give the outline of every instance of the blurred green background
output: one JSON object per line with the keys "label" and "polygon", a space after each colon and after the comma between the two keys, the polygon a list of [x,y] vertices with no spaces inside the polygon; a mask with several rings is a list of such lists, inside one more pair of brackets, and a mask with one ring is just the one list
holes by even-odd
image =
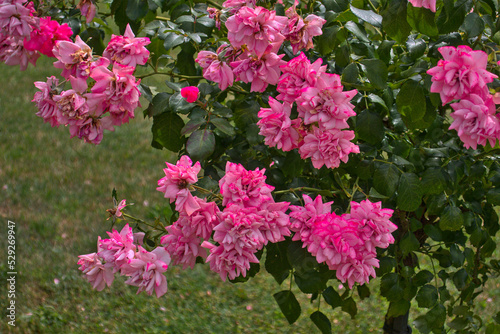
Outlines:
{"label": "blurred green background", "polygon": [[[170,289],[161,299],[143,293],[136,296],[136,288],[123,284],[125,278],[117,277],[111,287],[97,293],[82,277],[77,265],[78,255],[96,252],[97,236],[106,238],[112,222],[107,221],[106,209],[113,207],[111,192],[116,187],[119,200],[123,198],[135,205],[127,207],[127,212],[138,217],[154,218],[166,201],[156,189],[158,179],[163,176],[164,161],[176,161],[176,154],[151,148],[151,121],[142,117],[144,106],[136,111],[136,119],[112,132],[105,132],[101,145],[87,144],[76,138],[70,139],[68,129],[64,127],[54,128],[35,115],[37,109],[31,101],[35,92],[34,81],[45,81],[47,76],[60,74],[52,65],[52,59],[39,59],[37,66],[21,73],[18,67],[10,67],[0,64],[1,83],[0,96],[0,273],[1,284],[0,303],[3,311],[0,332],[25,333],[312,333],[318,331],[308,318],[317,307],[301,297],[302,315],[294,325],[289,326],[271,295],[288,287],[289,279],[281,287],[263,270],[246,284],[223,283],[218,275],[209,271],[208,265],[197,265],[193,271],[170,267],[166,274]],[[322,309],[332,321],[334,333],[357,333],[380,332],[388,303],[377,295],[379,280],[370,282],[372,296],[358,303],[358,314],[353,321],[348,314],[324,304]],[[7,220],[16,222],[16,328],[8,327],[6,318],[7,296]],[[499,310],[500,282],[493,280],[488,286],[488,293],[480,297],[477,307],[486,322]],[[150,85],[163,85],[154,78],[148,78]],[[415,308],[411,315],[414,319],[420,312]],[[336,288],[339,282],[332,280],[331,284]]]}

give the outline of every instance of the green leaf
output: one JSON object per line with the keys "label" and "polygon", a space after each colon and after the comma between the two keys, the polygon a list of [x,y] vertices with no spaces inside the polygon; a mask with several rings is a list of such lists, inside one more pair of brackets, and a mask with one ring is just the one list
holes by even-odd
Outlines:
{"label": "green leaf", "polygon": [[126,11],[126,13],[129,19],[133,21],[136,21],[143,18],[147,14],[148,10],[148,7],[147,0],[128,0]]}
{"label": "green leaf", "polygon": [[274,278],[279,285],[289,276],[291,268],[287,258],[287,253],[288,242],[284,241],[277,243],[269,243],[266,247],[266,255],[265,268]]}
{"label": "green leaf", "polygon": [[362,68],[371,84],[378,89],[383,89],[387,86],[388,72],[387,67],[383,61],[378,59],[367,59],[361,61]]}
{"label": "green leaf", "polygon": [[338,293],[338,292],[333,289],[333,287],[329,286],[328,288],[324,290],[322,294],[325,300],[332,308],[333,309],[342,305],[343,301],[341,297]]}
{"label": "green leaf", "polygon": [[467,33],[469,39],[477,36],[483,32],[485,28],[485,25],[483,19],[475,12],[471,12],[473,13],[470,13],[466,16],[462,26],[463,30]]}
{"label": "green leaf", "polygon": [[281,310],[284,315],[289,323],[289,324],[293,324],[299,317],[301,313],[301,309],[300,305],[294,295],[292,291],[284,290],[273,295]]}
{"label": "green leaf", "polygon": [[421,270],[414,276],[413,280],[413,284],[417,286],[421,286],[430,282],[434,277],[434,276],[430,271],[426,270]]}
{"label": "green leaf", "polygon": [[443,0],[444,6],[439,16],[436,21],[438,28],[440,34],[447,34],[456,31],[462,24],[466,15],[470,0],[457,0],[455,3],[454,0]]}
{"label": "green leaf", "polygon": [[402,316],[406,314],[410,308],[411,304],[410,301],[403,299],[393,302],[390,303],[389,306],[387,313],[387,316],[393,318],[400,316]]}
{"label": "green leaf", "polygon": [[165,112],[153,117],[152,134],[153,134],[152,147],[160,149],[164,148],[177,153],[182,147],[185,140],[180,132],[184,125],[184,121],[176,113]]}
{"label": "green leaf", "polygon": [[234,116],[234,120],[237,127],[242,130],[247,128],[249,124],[255,124],[258,120],[257,114],[260,109],[260,106],[256,100],[252,99],[248,99],[239,102],[233,106]]}
{"label": "green leaf", "polygon": [[420,7],[414,7],[410,4],[407,8],[407,14],[408,22],[412,28],[427,36],[437,36],[439,32],[435,22],[435,14],[430,10],[426,8]]}
{"label": "green leaf", "polygon": [[500,206],[500,188],[491,188],[493,189],[489,189],[486,195],[486,199],[489,204],[496,206]]}
{"label": "green leaf", "polygon": [[398,187],[397,205],[400,210],[411,212],[416,210],[420,205],[422,201],[422,191],[421,184],[420,180],[416,174],[412,173],[405,173],[401,175]]}
{"label": "green leaf", "polygon": [[182,129],[181,132],[182,135],[190,134],[191,133],[198,129],[201,125],[206,123],[206,120],[202,118],[196,118],[188,121]]}
{"label": "green leaf", "polygon": [[83,41],[84,41],[92,48],[94,53],[100,54],[104,51],[105,47],[103,40],[104,35],[104,31],[102,30],[91,27],[90,27],[83,31],[80,35]]}
{"label": "green leaf", "polygon": [[152,117],[168,111],[169,111],[169,100],[171,96],[172,95],[164,92],[162,92],[155,95],[147,110],[147,116]]}
{"label": "green leaf", "polygon": [[299,275],[304,275],[309,272],[314,270],[318,264],[315,257],[310,254],[307,249],[302,247],[302,242],[295,241],[290,243],[287,250],[287,255],[289,263],[296,269],[295,273]]}
{"label": "green leaf", "polygon": [[453,275],[452,279],[455,285],[458,290],[463,290],[466,286],[469,276],[465,268],[462,268],[453,274]]}
{"label": "green leaf", "polygon": [[354,21],[349,21],[345,23],[345,28],[349,31],[361,41],[367,43],[371,42],[370,41],[365,31],[360,28],[357,23],[353,22]]}
{"label": "green leaf", "polygon": [[303,175],[302,174],[302,173],[304,166],[304,161],[297,152],[293,151],[288,151],[285,160],[282,167],[280,165],[280,168],[286,177],[292,178]]}
{"label": "green leaf", "polygon": [[408,39],[406,43],[406,45],[412,59],[416,59],[422,56],[425,52],[427,45],[424,39],[420,38],[415,39],[414,35],[411,35]]}
{"label": "green leaf", "polygon": [[446,311],[445,307],[441,304],[436,304],[432,309],[427,312],[425,316],[427,320],[430,327],[430,328],[435,329],[441,329],[444,325],[446,318]]}
{"label": "green leaf", "polygon": [[382,27],[383,29],[388,35],[401,44],[404,44],[412,28],[407,21],[407,0],[391,0],[386,8],[382,13],[383,18]]}
{"label": "green leaf", "polygon": [[438,194],[442,193],[446,185],[446,180],[442,168],[432,168],[432,167],[425,170],[422,176],[422,188],[424,194]]}
{"label": "green leaf", "polygon": [[379,259],[379,268],[375,268],[377,276],[380,277],[384,276],[387,273],[391,272],[392,270],[396,265],[396,260],[392,257],[391,257],[386,256]]}
{"label": "green leaf", "polygon": [[196,70],[195,63],[193,56],[195,50],[190,50],[194,52],[186,51],[183,49],[178,55],[176,64],[181,74],[189,76],[196,76],[197,74]]}
{"label": "green leaf", "polygon": [[212,154],[215,148],[215,138],[213,134],[210,130],[206,129],[200,129],[193,132],[189,138],[186,144],[186,149],[188,153],[192,160],[196,161],[205,159]]}
{"label": "green leaf", "polygon": [[376,165],[373,178],[373,183],[376,190],[380,193],[386,196],[391,197],[395,192],[399,181],[400,175],[399,169],[392,164],[383,163]]}
{"label": "green leaf", "polygon": [[424,308],[428,308],[432,307],[437,303],[439,295],[437,290],[435,286],[427,284],[421,287],[416,297],[416,301],[418,302],[418,307]]}
{"label": "green leaf", "polygon": [[450,252],[452,264],[454,267],[458,268],[462,266],[463,266],[465,260],[465,256],[463,252],[461,252],[459,248],[456,244],[452,244],[450,247]]}
{"label": "green leaf", "polygon": [[350,83],[355,83],[357,82],[359,73],[358,68],[356,63],[352,63],[345,67],[342,73],[342,81],[344,81]]}
{"label": "green leaf", "polygon": [[172,111],[176,113],[179,113],[186,114],[194,108],[196,107],[196,103],[188,103],[184,97],[183,98],[180,92],[175,92],[169,99],[169,106]]}
{"label": "green leaf", "polygon": [[316,326],[320,329],[321,333],[326,334],[332,333],[332,329],[330,320],[321,312],[319,311],[315,311],[315,312],[311,314],[310,318]]}
{"label": "green leaf", "polygon": [[328,276],[322,275],[317,271],[308,271],[301,274],[296,273],[294,274],[295,282],[299,288],[303,293],[317,293],[326,289],[326,283],[329,277],[327,277],[331,274],[327,272]]}
{"label": "green leaf", "polygon": [[360,139],[365,141],[372,145],[376,145],[381,142],[385,135],[385,130],[383,122],[380,116],[376,113],[366,109],[359,113],[356,117],[356,132],[359,138]]}
{"label": "green leaf", "polygon": [[443,193],[441,193],[436,195],[432,195],[428,197],[426,202],[427,206],[427,214],[430,215],[439,215],[442,211],[447,202],[448,201],[446,195]]}
{"label": "green leaf", "polygon": [[409,80],[402,86],[396,98],[396,102],[399,113],[403,116],[407,118],[410,123],[422,119],[426,111],[426,101],[424,88],[420,84],[413,80]]}
{"label": "green leaf", "polygon": [[347,313],[351,316],[351,319],[354,319],[357,313],[357,307],[356,303],[352,297],[350,297],[344,300],[341,308],[342,310],[343,311]]}
{"label": "green leaf", "polygon": [[317,38],[317,45],[319,53],[323,56],[325,56],[332,52],[336,47],[338,43],[336,36],[341,27],[337,26],[331,26],[333,27],[328,27],[323,29],[323,34]]}
{"label": "green leaf", "polygon": [[250,278],[255,277],[255,276],[260,270],[260,264],[258,263],[252,263],[251,262],[250,267],[247,271],[245,276],[244,277],[242,273],[240,276],[238,276],[231,280],[231,278],[229,281],[234,284],[235,283],[242,283],[247,282]]}
{"label": "green leaf", "polygon": [[217,117],[212,117],[210,120],[211,123],[215,125],[215,127],[224,133],[230,136],[234,136],[235,132],[234,128],[226,119]]}
{"label": "green leaf", "polygon": [[381,28],[383,19],[382,16],[376,13],[371,10],[364,10],[356,8],[351,5],[350,8],[351,12],[355,15],[360,19],[376,27]]}
{"label": "green leaf", "polygon": [[383,195],[378,192],[375,188],[371,187],[368,196],[370,197],[368,198],[379,199],[386,199],[390,197]]}
{"label": "green leaf", "polygon": [[449,205],[443,211],[439,222],[439,226],[443,231],[450,230],[450,231],[459,230],[463,225],[463,216],[461,210],[457,207]]}
{"label": "green leaf", "polygon": [[392,46],[397,42],[390,40],[384,40],[379,46],[377,49],[377,53],[380,59],[386,63],[388,65],[391,60],[391,54]]}
{"label": "green leaf", "polygon": [[366,298],[370,297],[371,293],[369,287],[365,284],[363,285],[358,285],[357,287],[357,291],[359,296],[361,300],[364,300]]}
{"label": "green leaf", "polygon": [[404,257],[405,256],[407,255],[411,252],[418,250],[420,248],[420,244],[418,240],[412,232],[409,232],[405,234],[405,236],[401,239],[400,244],[400,248]]}
{"label": "green leaf", "polygon": [[380,285],[380,294],[384,297],[391,302],[395,302],[402,298],[403,289],[400,284],[398,276],[396,273],[388,273],[382,277]]}
{"label": "green leaf", "polygon": [[185,37],[181,35],[174,32],[168,32],[165,36],[163,44],[165,50],[169,50],[185,42],[187,42],[186,41]]}
{"label": "green leaf", "polygon": [[347,10],[349,6],[349,1],[347,0],[323,0],[322,2],[325,6],[327,10],[332,10],[337,13],[339,13],[343,12]]}

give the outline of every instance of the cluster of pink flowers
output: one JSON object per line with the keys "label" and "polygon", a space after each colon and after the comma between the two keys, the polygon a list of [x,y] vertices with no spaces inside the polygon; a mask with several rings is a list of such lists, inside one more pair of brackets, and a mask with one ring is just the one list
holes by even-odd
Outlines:
{"label": "cluster of pink flowers", "polygon": [[[245,277],[252,263],[259,263],[256,253],[269,243],[277,243],[294,233],[292,240],[300,240],[319,263],[326,263],[331,270],[335,270],[338,279],[351,287],[356,283],[363,284],[368,282],[370,276],[375,277],[374,267],[378,267],[376,248],[386,248],[395,241],[392,234],[397,228],[390,220],[393,210],[381,208],[381,202],[371,203],[368,199],[359,203],[351,202],[351,212],[340,216],[330,212],[332,202],[324,203],[320,195],[314,200],[304,194],[305,206],[292,206],[287,202],[275,202],[271,194],[274,188],[266,183],[265,169],[246,170],[241,164],[227,162],[225,174],[219,181],[222,212],[217,204],[193,195],[191,191],[195,189],[201,167],[199,162],[193,163],[188,156],[182,156],[176,164],[168,163],[164,170],[165,176],[158,181],[158,190],[175,205],[179,215],[177,221],[166,227],[166,234],[160,240],[161,245],[150,252],[143,247],[144,232],[134,233],[127,223],[120,232],[114,230],[108,233],[109,239],[98,239],[97,252],[79,256],[80,269],[95,289],[101,290],[111,285],[117,272],[128,277],[126,283],[139,287],[138,293],[145,290],[150,296],[154,291],[159,298],[167,291],[167,282],[164,273],[170,264],[193,268],[198,257],[209,263],[211,270],[219,274],[223,281],[241,276]],[[113,218],[121,217],[127,201],[123,200],[108,211]]]}
{"label": "cluster of pink flowers", "polygon": [[365,200],[359,203],[351,201],[351,212],[340,216],[330,212],[332,202],[323,203],[320,194],[313,201],[309,196],[303,195],[305,206],[290,206],[291,230],[295,232],[292,240],[300,240],[310,253],[317,258],[318,263],[326,263],[330,270],[335,270],[337,278],[343,283],[348,282],[350,289],[356,282],[362,285],[369,281],[370,276],[375,277],[375,268],[379,268],[379,262],[376,256],[376,248],[386,248],[395,241],[391,233],[398,227],[390,221],[394,210],[381,208],[381,202],[375,203]]}
{"label": "cluster of pink flowers", "polygon": [[37,114],[53,126],[65,125],[69,127],[71,137],[77,137],[89,143],[99,144],[102,139],[104,129],[113,131],[114,127],[128,122],[130,118],[134,118],[134,111],[139,105],[140,93],[138,87],[140,80],[136,80],[133,74],[137,65],[145,65],[149,56],[149,52],[144,46],[150,43],[149,38],[136,38],[128,25],[124,36],[113,35],[102,57],[93,55],[92,49],[77,35],[74,42],[68,40],[57,40],[52,50],[53,56],[58,59],[53,65],[62,70],[61,76],[71,85],[71,89],[65,91],[60,87],[59,80],[54,76],[47,78],[47,82],[35,82],[35,86],[41,91],[35,93],[33,101],[39,110]]}
{"label": "cluster of pink flowers", "polygon": [[[275,203],[270,193],[274,188],[265,183],[264,170],[247,171],[242,165],[228,162],[226,168],[226,174],[220,181],[220,191],[223,197],[224,210],[221,212],[215,202],[209,202],[191,194],[191,188],[198,180],[197,175],[201,168],[199,162],[194,165],[188,156],[182,156],[176,165],[167,163],[168,168],[164,169],[165,176],[159,180],[157,190],[163,192],[165,197],[176,203],[176,209],[179,213],[179,219],[165,229],[169,232],[160,241],[171,256],[173,265],[182,264],[183,268],[194,267],[198,256],[210,263],[212,270],[220,274],[223,281],[229,276],[230,280],[241,275],[245,276],[252,262],[259,262],[254,254],[269,242],[281,241],[290,234],[288,217],[285,213],[290,203],[284,202]],[[217,246],[209,242],[212,235]],[[208,257],[206,248],[210,250]]]}
{"label": "cluster of pink flowers", "polygon": [[154,292],[158,298],[167,292],[167,280],[163,273],[167,270],[171,259],[169,254],[164,247],[158,247],[150,252],[141,246],[144,237],[144,233],[134,233],[127,223],[120,232],[114,230],[108,233],[109,239],[98,239],[97,252],[79,256],[79,261],[80,269],[88,280],[96,290],[101,291],[106,285],[109,286],[113,283],[115,273],[118,272],[122,275],[129,277],[125,283],[134,286],[138,286],[138,293],[145,291],[150,295]]}
{"label": "cluster of pink flowers", "polygon": [[465,147],[477,149],[477,145],[485,145],[488,141],[492,147],[500,137],[500,117],[496,110],[495,97],[490,94],[487,84],[492,82],[497,76],[487,71],[488,54],[480,50],[474,51],[470,47],[464,45],[456,47],[446,46],[438,49],[443,57],[436,66],[426,72],[432,76],[431,92],[440,94],[443,105],[456,100],[460,102],[450,103],[454,111],[451,116],[454,120],[450,128],[456,130]]}
{"label": "cluster of pink flowers", "polygon": [[248,171],[240,164],[228,162],[226,166],[226,174],[219,182],[220,189],[223,199],[224,210],[219,215],[219,222],[214,228],[213,240],[219,244],[217,246],[206,241],[202,245],[211,251],[206,261],[210,263],[211,270],[218,273],[222,280],[233,279],[241,275],[245,277],[251,263],[259,263],[255,253],[260,250],[269,242],[275,243],[284,240],[284,237],[291,234],[289,227],[289,216],[285,213],[288,209],[289,202],[275,202],[271,194],[274,187],[266,184],[265,169],[261,170]]}
{"label": "cluster of pink flowers", "polygon": [[8,65],[19,65],[21,70],[25,70],[30,62],[35,65],[41,53],[53,58],[52,49],[57,41],[68,41],[72,35],[70,27],[66,24],[61,25],[56,21],[48,17],[38,18],[33,3],[25,0],[4,0],[0,2],[0,60]]}
{"label": "cluster of pink flowers", "polygon": [[[231,44],[223,44],[216,52],[206,51],[201,51],[196,60],[203,69],[203,76],[208,80],[218,83],[222,91],[237,81],[251,83],[251,91],[262,92],[270,85],[278,84],[281,72],[280,66],[286,65],[283,60],[284,54],[278,55],[277,53],[283,43],[288,40],[295,54],[302,49],[308,50],[313,47],[312,37],[322,35],[321,28],[326,21],[315,15],[308,15],[304,20],[296,11],[296,5],[288,9],[285,16],[280,16],[264,7],[256,6],[254,1],[229,0],[223,3],[223,12],[231,14],[227,19],[225,24],[228,30],[228,38]],[[215,19],[219,28],[221,14],[217,9],[209,8],[210,17]]]}
{"label": "cluster of pink flowers", "polygon": [[[284,54],[277,54],[284,41],[290,42],[293,52],[297,53],[303,49],[307,50],[313,47],[312,37],[322,35],[321,29],[326,20],[312,14],[303,19],[296,11],[297,2],[286,11],[286,16],[278,16],[275,12],[255,5],[255,1],[226,1],[223,5],[226,11],[232,14],[225,23],[228,30],[228,38],[231,44],[224,44],[215,52],[201,50],[196,60],[203,69],[203,77],[217,83],[223,91],[235,81],[251,83],[251,91],[264,92],[269,85],[277,85],[278,98],[283,104],[272,98],[269,100],[270,108],[263,108],[259,113],[260,120],[258,124],[267,145],[287,151],[297,148],[303,159],[311,158],[314,168],[320,168],[324,165],[330,168],[338,167],[341,161],[347,162],[349,153],[359,153],[359,147],[350,142],[355,136],[353,131],[345,130],[348,126],[346,120],[355,114],[350,100],[357,94],[356,90],[344,92],[338,75],[326,73],[326,65],[321,67],[322,59],[318,60],[312,64],[303,52],[288,62],[283,61]],[[294,121],[290,117],[293,102],[297,103],[299,115]],[[211,17],[220,18],[220,13],[211,8],[210,13]]]}
{"label": "cluster of pink flowers", "polygon": [[[339,166],[341,161],[347,162],[349,153],[359,153],[359,147],[351,142],[355,136],[353,131],[343,129],[348,128],[347,119],[355,114],[350,100],[357,94],[356,90],[344,91],[340,78],[337,74],[326,73],[326,66],[321,66],[323,60],[319,59],[313,63],[302,53],[281,67],[283,73],[277,86],[277,90],[280,94],[276,97],[284,102],[282,104],[271,97],[269,102],[271,108],[262,108],[258,114],[260,119],[257,124],[260,128],[260,134],[264,136],[266,145],[287,151],[298,148],[300,154],[303,159],[311,158],[313,166],[319,169],[324,165],[328,168],[335,168]],[[293,120],[289,117],[294,101],[297,105],[298,117]]]}

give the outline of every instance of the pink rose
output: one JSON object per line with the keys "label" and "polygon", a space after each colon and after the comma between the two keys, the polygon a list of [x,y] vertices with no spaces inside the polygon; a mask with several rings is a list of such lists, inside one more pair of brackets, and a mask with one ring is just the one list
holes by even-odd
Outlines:
{"label": "pink rose", "polygon": [[181,89],[181,96],[185,98],[188,103],[193,103],[197,101],[199,94],[199,90],[197,87],[193,86],[188,86]]}

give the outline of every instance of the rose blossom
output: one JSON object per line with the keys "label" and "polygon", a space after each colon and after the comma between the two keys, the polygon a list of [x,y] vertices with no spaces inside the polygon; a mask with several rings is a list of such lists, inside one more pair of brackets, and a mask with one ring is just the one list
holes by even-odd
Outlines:
{"label": "rose blossom", "polygon": [[279,67],[286,63],[282,60],[285,54],[279,55],[272,53],[266,53],[259,58],[252,55],[245,54],[241,56],[235,61],[230,63],[234,73],[237,77],[237,79],[246,83],[251,83],[251,92],[255,91],[258,92],[264,92],[269,84],[274,85],[278,83],[281,71]]}
{"label": "rose blossom", "polygon": [[186,86],[188,87],[183,87],[181,90],[181,96],[185,98],[188,103],[193,103],[197,101],[199,94],[199,89],[195,86]]}
{"label": "rose blossom", "polygon": [[271,147],[277,146],[276,147],[286,152],[298,147],[299,139],[299,134],[296,129],[292,126],[292,122],[290,118],[291,110],[291,105],[286,102],[282,104],[270,96],[269,101],[270,108],[263,108],[258,112],[258,116],[260,119],[257,123],[260,129],[259,134],[265,137],[264,143]]}
{"label": "rose blossom", "polygon": [[127,66],[136,67],[136,65],[146,65],[150,52],[144,47],[152,42],[146,37],[136,38],[128,23],[125,32],[123,36],[113,34],[111,39],[103,53],[103,56],[113,61]]}
{"label": "rose blossom", "polygon": [[210,51],[200,51],[195,61],[202,67],[203,71],[203,77],[208,80],[218,83],[221,90],[225,90],[228,86],[232,86],[234,81],[234,76],[232,68],[228,64],[224,59],[226,56],[226,50],[229,51],[233,49],[228,44],[224,44],[218,49],[219,53],[215,53]]}
{"label": "rose blossom", "polygon": [[274,202],[271,193],[274,187],[273,187],[265,183],[266,178],[265,174],[265,169],[260,170],[257,168],[253,171],[248,171],[240,164],[233,163],[228,161],[226,165],[225,175],[219,181],[220,192],[223,196],[223,200],[222,205],[227,205],[235,203],[242,207],[258,207],[269,201]]}
{"label": "rose blossom", "polygon": [[472,94],[456,103],[450,104],[455,111],[450,115],[454,120],[449,129],[457,130],[459,136],[466,148],[470,148],[477,149],[477,145],[481,145],[485,146],[487,141],[494,147],[498,138],[500,137],[500,122],[496,114],[496,108],[491,97],[485,101],[478,95]]}
{"label": "rose blossom", "polygon": [[311,158],[312,165],[319,170],[324,165],[328,168],[337,168],[342,160],[345,164],[348,160],[348,155],[351,153],[359,153],[359,147],[351,142],[351,141],[355,136],[353,131],[333,129],[327,131],[323,131],[318,128],[313,127],[312,131],[305,137],[303,145],[298,148],[302,159]]}
{"label": "rose blossom", "polygon": [[48,77],[46,82],[38,81],[34,83],[35,87],[40,90],[34,94],[34,97],[32,101],[36,103],[38,111],[36,115],[43,118],[45,122],[49,122],[52,127],[59,126],[58,117],[58,107],[56,101],[54,101],[53,96],[58,94],[57,87],[60,81],[54,76],[50,76],[52,77]]}
{"label": "rose blossom", "polygon": [[281,16],[277,16],[275,11],[271,11],[259,6],[254,8],[243,7],[234,15],[228,18],[226,22],[226,26],[228,30],[228,39],[234,47],[241,47],[245,44],[249,52],[255,53],[259,58],[267,52],[277,52],[285,37],[279,32],[284,28],[288,18]]}
{"label": "rose blossom", "polygon": [[436,0],[407,0],[415,7],[421,7],[429,9],[433,12],[436,12]]}
{"label": "rose blossom", "polygon": [[80,11],[82,16],[86,17],[86,22],[87,24],[91,22],[95,16],[97,11],[97,9],[95,5],[93,0],[80,0],[79,5],[78,3],[77,8],[81,10]]}
{"label": "rose blossom", "polygon": [[444,59],[439,60],[438,65],[428,70],[427,73],[432,76],[432,85],[430,91],[435,93],[439,93],[443,106],[455,99],[458,100],[466,97],[473,93],[484,97],[488,95],[487,83],[492,82],[497,76],[487,71],[486,68],[488,60],[488,56],[483,50],[473,51],[469,46],[461,45],[456,48],[451,46],[440,47],[438,50],[442,55]]}
{"label": "rose blossom", "polygon": [[31,31],[29,40],[25,37],[24,44],[25,48],[30,51],[37,51],[50,57],[54,57],[53,51],[56,41],[64,40],[65,41],[69,41],[73,33],[67,23],[60,25],[57,21],[53,20],[49,17],[40,18],[40,27]]}
{"label": "rose blossom", "polygon": [[321,74],[326,72],[326,65],[321,66],[322,62],[322,58],[318,58],[312,65],[304,53],[300,53],[299,55],[280,67],[283,73],[279,79],[277,86],[277,91],[281,94],[277,95],[277,99],[291,103],[295,102],[300,95],[302,90],[306,88],[315,86],[317,79]]}

